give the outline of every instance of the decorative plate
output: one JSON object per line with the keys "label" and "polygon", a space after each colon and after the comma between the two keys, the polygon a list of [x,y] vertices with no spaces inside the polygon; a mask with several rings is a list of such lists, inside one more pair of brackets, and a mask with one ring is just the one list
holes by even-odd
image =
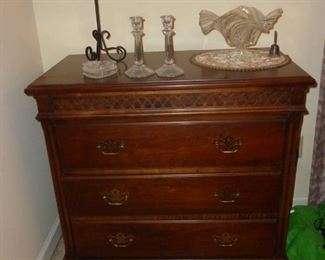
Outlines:
{"label": "decorative plate", "polygon": [[288,64],[291,60],[289,56],[282,53],[277,57],[269,57],[269,49],[245,49],[244,51],[236,49],[221,49],[219,50],[209,51],[192,56],[192,62],[197,65],[210,68],[219,70],[240,71],[250,71],[263,70],[267,69],[276,68]]}

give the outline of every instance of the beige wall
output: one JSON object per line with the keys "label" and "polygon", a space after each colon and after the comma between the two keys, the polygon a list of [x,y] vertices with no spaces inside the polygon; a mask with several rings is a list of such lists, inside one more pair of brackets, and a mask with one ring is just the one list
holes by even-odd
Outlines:
{"label": "beige wall", "polygon": [[16,1],[10,0],[6,1],[0,0],[0,127],[0,260],[23,260],[36,259],[39,253],[51,227],[57,216],[56,207],[54,200],[47,158],[40,124],[35,121],[36,109],[34,100],[24,95],[24,88],[33,80],[41,74],[43,70],[32,4],[32,0]]}
{"label": "beige wall", "polygon": [[[110,31],[112,36],[109,42],[110,46],[122,45],[126,47],[128,51],[133,51],[133,41],[130,31],[131,31],[129,17],[133,15],[141,15],[146,19],[145,28],[146,35],[144,41],[145,51],[154,50],[163,50],[163,40],[161,32],[161,24],[159,16],[163,14],[173,14],[176,18],[175,50],[218,48],[228,47],[219,33],[213,32],[206,37],[202,34],[198,25],[198,14],[200,10],[205,9],[214,11],[220,15],[231,9],[243,4],[256,7],[265,13],[279,7],[283,8],[284,13],[276,25],[279,35],[279,41],[282,51],[290,55],[292,59],[319,81],[320,77],[322,49],[324,44],[325,0],[268,0],[240,1],[226,0],[197,1],[167,0],[162,1],[156,0],[140,1],[128,0],[100,0],[102,27]],[[91,36],[91,32],[95,27],[95,18],[93,1],[83,0],[34,0],[34,4],[42,56],[44,66],[46,70],[68,54],[84,52],[84,48],[88,45],[94,46],[94,41]],[[304,141],[302,158],[298,162],[298,172],[295,193],[296,198],[306,198],[308,193],[314,131],[318,93],[318,88],[309,94],[307,104],[310,114],[305,119],[303,130]],[[272,42],[272,35],[263,34],[257,46],[270,46]]]}

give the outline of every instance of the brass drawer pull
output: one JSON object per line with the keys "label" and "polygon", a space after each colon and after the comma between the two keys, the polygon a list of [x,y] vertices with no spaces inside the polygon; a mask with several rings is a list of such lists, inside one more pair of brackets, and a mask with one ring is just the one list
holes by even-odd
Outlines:
{"label": "brass drawer pull", "polygon": [[118,233],[114,235],[109,235],[108,238],[109,243],[113,245],[114,247],[119,248],[125,248],[130,246],[134,241],[134,236],[130,234],[120,233]]}
{"label": "brass drawer pull", "polygon": [[104,155],[115,155],[119,154],[122,150],[124,150],[126,146],[124,142],[122,141],[117,141],[109,139],[109,140],[104,141],[97,144],[97,149],[99,149],[102,153]]}
{"label": "brass drawer pull", "polygon": [[233,247],[238,241],[240,237],[236,234],[230,234],[227,232],[225,232],[219,235],[216,234],[212,236],[214,242],[220,247]]}
{"label": "brass drawer pull", "polygon": [[104,192],[102,197],[105,202],[107,202],[108,205],[117,206],[123,205],[128,199],[129,195],[129,192],[123,192],[115,188],[108,192]]}
{"label": "brass drawer pull", "polygon": [[214,197],[218,199],[219,202],[224,203],[235,203],[237,198],[241,197],[240,196],[240,193],[229,189],[225,189],[223,190],[214,192]]}
{"label": "brass drawer pull", "polygon": [[225,154],[237,153],[244,143],[242,139],[236,139],[230,136],[228,136],[224,138],[219,138],[215,140],[215,145],[217,149],[221,152]]}

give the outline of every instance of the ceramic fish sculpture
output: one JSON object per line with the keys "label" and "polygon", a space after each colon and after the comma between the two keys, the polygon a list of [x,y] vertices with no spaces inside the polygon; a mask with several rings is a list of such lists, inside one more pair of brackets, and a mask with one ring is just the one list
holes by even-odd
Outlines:
{"label": "ceramic fish sculpture", "polygon": [[221,16],[219,16],[210,11],[204,10],[200,11],[200,18],[199,23],[204,34],[208,34],[213,30],[219,31],[223,36],[229,46],[241,49],[256,45],[261,33],[269,33],[271,29],[273,29],[274,25],[283,13],[281,8],[274,10],[265,16],[261,11],[253,7],[240,6]]}

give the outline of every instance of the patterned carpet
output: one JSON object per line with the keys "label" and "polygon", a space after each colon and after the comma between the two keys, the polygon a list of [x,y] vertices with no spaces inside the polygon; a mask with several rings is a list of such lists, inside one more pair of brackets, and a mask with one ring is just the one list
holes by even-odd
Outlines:
{"label": "patterned carpet", "polygon": [[64,247],[63,239],[61,238],[51,258],[51,260],[62,260],[64,256],[65,252]]}

